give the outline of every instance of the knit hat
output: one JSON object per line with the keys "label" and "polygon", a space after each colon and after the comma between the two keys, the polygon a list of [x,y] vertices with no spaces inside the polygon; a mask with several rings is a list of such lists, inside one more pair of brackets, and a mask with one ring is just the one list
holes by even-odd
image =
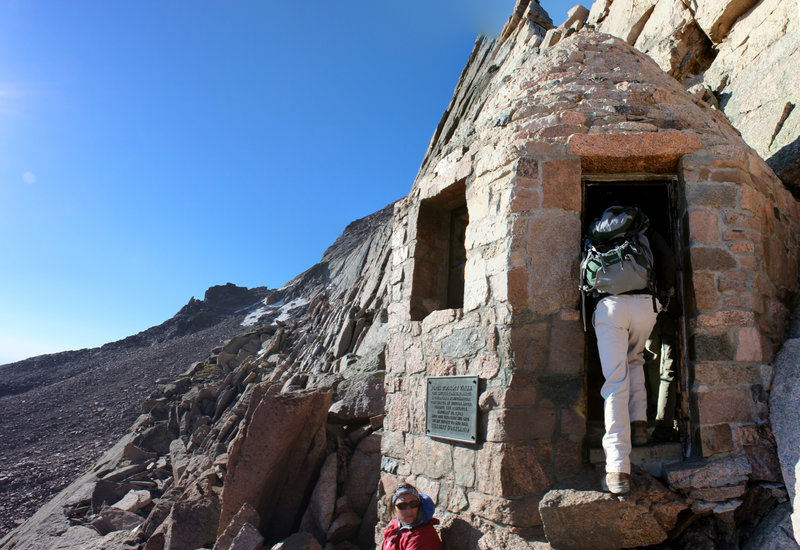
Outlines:
{"label": "knit hat", "polygon": [[407,484],[401,486],[397,488],[392,497],[392,505],[394,505],[399,497],[404,494],[409,494],[415,497],[419,501],[421,501],[420,493],[412,486]]}

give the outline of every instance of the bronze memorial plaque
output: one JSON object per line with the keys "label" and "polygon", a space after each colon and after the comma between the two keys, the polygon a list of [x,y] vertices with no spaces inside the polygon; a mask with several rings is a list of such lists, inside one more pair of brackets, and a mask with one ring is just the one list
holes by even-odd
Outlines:
{"label": "bronze memorial plaque", "polygon": [[478,376],[441,376],[441,377],[427,377],[426,420],[426,432],[428,436],[472,443],[477,441],[476,434],[478,391]]}

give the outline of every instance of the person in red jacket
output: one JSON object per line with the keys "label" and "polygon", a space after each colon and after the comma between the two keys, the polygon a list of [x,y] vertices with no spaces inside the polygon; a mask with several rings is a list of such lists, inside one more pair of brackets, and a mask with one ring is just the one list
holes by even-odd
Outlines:
{"label": "person in red jacket", "polygon": [[392,507],[396,516],[387,527],[384,536],[384,540],[380,550],[442,550],[442,543],[434,526],[438,524],[440,520],[433,518],[435,505],[430,497],[424,494],[420,494],[413,486],[407,484],[399,487],[392,496]]}

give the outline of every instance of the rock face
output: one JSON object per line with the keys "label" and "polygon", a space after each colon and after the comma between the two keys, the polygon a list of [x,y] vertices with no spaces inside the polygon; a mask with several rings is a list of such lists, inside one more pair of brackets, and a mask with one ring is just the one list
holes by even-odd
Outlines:
{"label": "rock face", "polygon": [[792,1],[772,0],[732,0],[683,2],[679,0],[596,0],[587,21],[599,30],[619,37],[652,57],[662,69],[683,82],[693,92],[719,106],[749,145],[755,149],[796,196],[800,195],[800,114],[795,109],[800,92],[800,82],[796,77],[796,67],[800,66],[800,46],[796,38],[799,32],[797,7]]}
{"label": "rock face", "polygon": [[327,458],[319,473],[319,477],[307,509],[300,525],[301,530],[310,534],[317,540],[325,540],[333,519],[335,509],[337,492],[337,458],[336,454],[330,454]]}
{"label": "rock face", "polygon": [[792,523],[789,517],[791,513],[791,507],[787,502],[775,508],[764,521],[761,522],[758,529],[748,541],[747,545],[742,547],[745,550],[769,550],[796,549],[798,546],[793,535]]}
{"label": "rock face", "polygon": [[357,374],[340,384],[340,399],[333,403],[329,412],[332,421],[347,424],[358,418],[368,418],[383,414],[385,405],[385,395],[383,387],[384,371],[373,373]]}
{"label": "rock face", "polygon": [[224,482],[220,525],[226,526],[243,504],[248,503],[254,507],[262,519],[260,529],[268,540],[281,540],[292,533],[292,527],[298,523],[304,509],[303,503],[312,488],[309,483],[319,469],[325,457],[325,421],[331,397],[331,393],[309,392],[268,393],[268,387],[256,386],[251,395],[244,422],[228,453],[227,472]]}
{"label": "rock face", "polygon": [[800,338],[795,337],[788,339],[779,353],[776,362],[776,373],[770,398],[771,422],[777,445],[783,476],[792,506],[791,520],[796,539],[800,533],[800,502],[798,498],[800,491],[800,476],[800,419],[800,405],[798,401],[800,394]]}

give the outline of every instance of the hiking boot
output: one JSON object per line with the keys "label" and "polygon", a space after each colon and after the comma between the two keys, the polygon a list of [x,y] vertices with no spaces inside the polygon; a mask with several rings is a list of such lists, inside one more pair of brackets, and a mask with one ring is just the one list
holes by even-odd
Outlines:
{"label": "hiking boot", "polygon": [[635,421],[631,423],[631,442],[633,446],[642,446],[647,445],[648,441],[647,425],[646,421]]}
{"label": "hiking boot", "polygon": [[630,478],[629,474],[620,472],[607,472],[605,478],[605,487],[611,494],[627,494],[630,490]]}

